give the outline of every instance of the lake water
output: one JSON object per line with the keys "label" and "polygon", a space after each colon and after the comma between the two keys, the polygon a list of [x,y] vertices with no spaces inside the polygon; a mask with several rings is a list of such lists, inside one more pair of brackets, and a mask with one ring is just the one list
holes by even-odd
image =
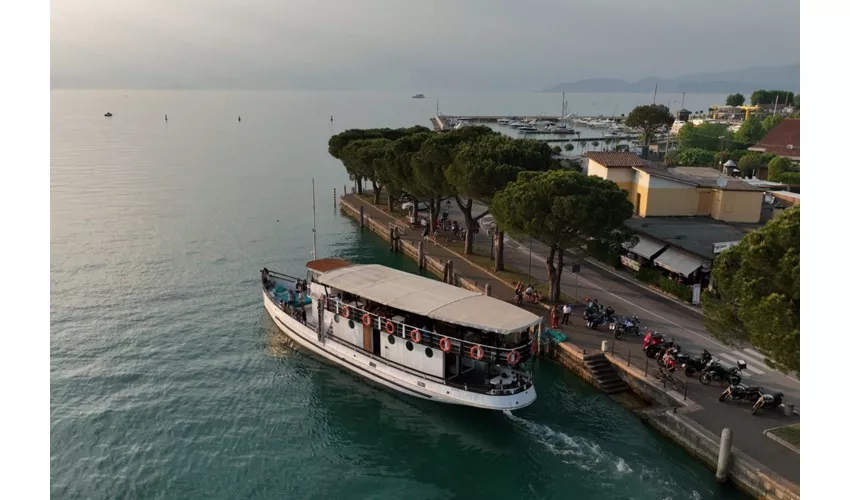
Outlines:
{"label": "lake water", "polygon": [[[258,271],[264,266],[300,276],[311,251],[311,178],[316,178],[318,255],[381,263],[416,272],[411,262],[391,254],[384,242],[334,211],[332,190],[350,183],[342,167],[326,153],[328,136],[350,127],[427,125],[434,103],[399,94],[232,92],[53,91],[51,105],[51,492],[58,499],[160,498],[558,498],[653,499],[740,498],[734,490],[714,484],[712,472],[645,426],[629,411],[554,364],[540,360],[535,367],[539,401],[514,415],[443,406],[387,392],[289,347],[263,310]],[[529,112],[553,95],[440,97],[445,113],[468,102],[482,112]],[[631,96],[633,106],[648,96]]]}

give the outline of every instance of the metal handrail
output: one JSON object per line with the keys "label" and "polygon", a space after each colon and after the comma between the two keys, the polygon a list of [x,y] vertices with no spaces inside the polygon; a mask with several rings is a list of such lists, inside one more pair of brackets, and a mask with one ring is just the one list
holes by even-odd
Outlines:
{"label": "metal handrail", "polygon": [[[441,383],[456,388],[462,388],[467,391],[485,394],[495,395],[514,394],[529,390],[533,385],[533,378],[530,372],[524,372],[517,371],[525,381],[521,384],[499,387],[488,387],[485,385],[471,385],[467,383],[454,382],[450,379],[440,377],[413,369],[402,364],[379,356],[376,356],[372,353],[356,346],[344,339],[333,334],[331,328],[325,335],[359,350],[367,355],[370,360],[374,360],[389,364],[407,373],[424,378],[433,382]],[[284,314],[290,315],[278,302],[273,301],[276,307],[281,310]],[[270,298],[274,299],[274,296],[267,290],[263,290]]]}
{"label": "metal handrail", "polygon": [[[391,321],[398,329],[393,333],[404,339],[409,339],[409,333],[416,329],[421,335],[422,342],[431,347],[438,346],[441,338],[448,338],[452,345],[451,351],[463,355],[460,349],[461,345],[469,346],[470,350],[474,345],[482,348],[484,352],[483,361],[490,357],[492,361],[498,361],[492,357],[507,359],[507,355],[514,351],[519,352],[522,359],[528,359],[534,339],[530,339],[527,343],[511,348],[500,348],[481,343],[464,340],[409,325],[376,315],[356,306],[333,300],[335,308],[331,306],[332,300],[328,300],[324,309],[337,315],[341,315],[343,306],[347,306],[350,312],[349,320],[361,322],[364,315],[370,313],[378,323],[374,327],[381,329],[381,321]],[[319,297],[310,294],[311,298],[318,301]]]}

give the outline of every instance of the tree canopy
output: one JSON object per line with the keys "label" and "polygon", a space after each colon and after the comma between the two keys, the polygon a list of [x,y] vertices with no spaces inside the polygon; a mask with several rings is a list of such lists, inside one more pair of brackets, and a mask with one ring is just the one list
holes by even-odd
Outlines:
{"label": "tree canopy", "polygon": [[711,151],[699,148],[687,148],[678,150],[677,161],[678,164],[684,166],[713,166],[715,154]]}
{"label": "tree canopy", "polygon": [[729,94],[726,99],[726,106],[740,106],[744,104],[745,100],[745,96],[739,93]]}
{"label": "tree canopy", "polygon": [[761,104],[775,104],[778,97],[778,104],[784,104],[787,102],[790,106],[795,100],[795,93],[791,91],[771,90],[769,91],[762,89],[753,92],[750,99],[750,104],[754,106]]}
{"label": "tree canopy", "polygon": [[529,235],[549,245],[549,255],[547,259],[550,287],[550,300],[557,301],[560,296],[560,284],[564,250],[586,244],[592,238],[609,239],[612,233],[624,231],[623,222],[631,216],[633,209],[626,192],[620,189],[614,182],[570,171],[555,170],[544,172],[521,172],[516,181],[510,183],[493,197],[491,209],[499,226],[517,234]]}
{"label": "tree canopy", "polygon": [[789,158],[775,157],[768,164],[768,181],[782,182],[781,181],[782,174],[789,170],[792,164]]}
{"label": "tree canopy", "polygon": [[785,211],[762,228],[745,236],[739,244],[719,254],[713,264],[714,291],[705,294],[704,307],[707,328],[712,335],[727,344],[750,343],[761,351],[769,364],[781,370],[799,372],[800,366],[800,208],[796,206]]}
{"label": "tree canopy", "polygon": [[745,177],[750,177],[754,174],[755,170],[759,168],[762,164],[758,155],[759,154],[749,154],[741,157],[738,163],[737,168],[741,171],[741,175]]}
{"label": "tree canopy", "polygon": [[721,123],[705,123],[698,125],[688,122],[679,129],[676,136],[676,140],[679,148],[699,148],[714,151],[720,151],[732,145],[733,141],[734,133],[728,130],[728,126]]}
{"label": "tree canopy", "polygon": [[750,144],[754,144],[764,137],[766,133],[762,125],[762,122],[758,118],[751,116],[744,121],[735,133],[736,140]]}
{"label": "tree canopy", "polygon": [[672,125],[675,120],[667,106],[656,104],[650,105],[638,106],[631,111],[625,121],[626,126],[639,129],[643,132],[645,146],[648,145],[653,135],[664,128]]}
{"label": "tree canopy", "polygon": [[446,178],[464,215],[467,234],[465,245],[465,253],[472,253],[472,244],[474,235],[472,229],[479,219],[489,212],[485,211],[472,217],[472,201],[476,200],[488,203],[496,193],[516,178],[519,172],[524,170],[537,171],[557,168],[558,164],[552,157],[551,148],[544,142],[531,139],[514,139],[501,135],[485,135],[474,141],[462,143],[457,150],[453,161],[446,170]]}
{"label": "tree canopy", "polygon": [[776,115],[771,115],[765,118],[762,122],[762,126],[765,133],[766,133],[776,126],[776,125],[784,119],[784,116],[780,114],[774,114]]}

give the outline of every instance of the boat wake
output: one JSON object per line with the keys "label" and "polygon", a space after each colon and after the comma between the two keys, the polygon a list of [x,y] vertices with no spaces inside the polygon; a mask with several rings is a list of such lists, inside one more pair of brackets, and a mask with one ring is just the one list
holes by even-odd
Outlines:
{"label": "boat wake", "polygon": [[618,476],[632,473],[633,469],[624,459],[602,449],[600,445],[583,437],[574,437],[553,429],[547,425],[524,419],[506,411],[505,414],[509,420],[525,431],[537,442],[542,445],[555,455],[560,457],[564,463],[575,466],[583,470],[600,470],[600,467],[605,467]]}
{"label": "boat wake", "polygon": [[[691,500],[700,500],[701,496],[696,490],[684,490],[663,471],[647,467],[641,463],[630,464],[623,458],[603,449],[600,445],[585,437],[575,437],[554,429],[545,424],[531,421],[514,415],[509,411],[503,411],[507,418],[535,441],[543,446],[564,463],[578,468],[584,471],[591,471],[607,487],[613,487],[616,482],[625,481],[643,489],[658,494],[659,498],[668,499],[687,498]],[[620,488],[625,486],[620,483]]]}

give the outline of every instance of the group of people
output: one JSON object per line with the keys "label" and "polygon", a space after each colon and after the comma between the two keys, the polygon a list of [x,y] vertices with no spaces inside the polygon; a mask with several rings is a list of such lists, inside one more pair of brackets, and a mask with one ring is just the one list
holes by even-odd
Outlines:
{"label": "group of people", "polygon": [[518,281],[515,287],[515,299],[517,304],[521,305],[524,301],[532,304],[539,304],[542,298],[541,294],[530,284],[523,291],[524,284],[522,281]]}

